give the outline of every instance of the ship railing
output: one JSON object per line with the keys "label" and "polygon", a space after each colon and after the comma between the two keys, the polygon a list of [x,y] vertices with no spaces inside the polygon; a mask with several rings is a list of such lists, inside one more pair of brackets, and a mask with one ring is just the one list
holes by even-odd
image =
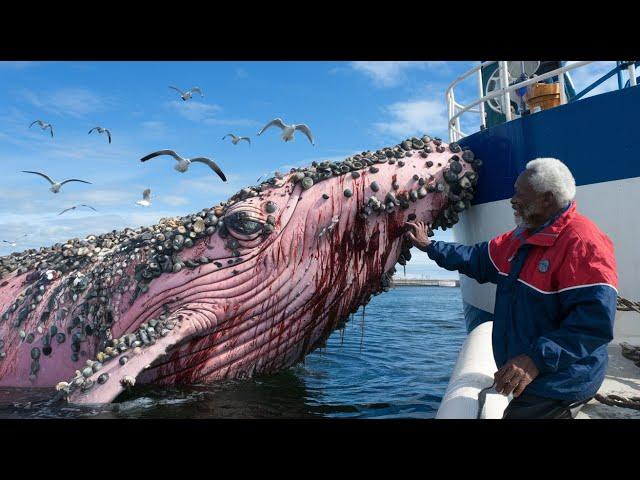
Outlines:
{"label": "ship railing", "polygon": [[[565,92],[565,73],[585,66],[595,61],[581,61],[570,64],[523,81],[518,82],[508,85],[508,61],[485,61],[457,78],[450,84],[446,91],[446,97],[448,108],[448,128],[450,141],[457,141],[468,135],[461,131],[460,122],[460,116],[468,112],[479,113],[481,118],[481,129],[486,128],[485,103],[495,98],[501,99],[501,109],[507,121],[512,120],[511,106],[511,93],[517,90],[553,77],[558,77],[560,96],[560,105],[568,103]],[[461,104],[455,100],[454,87],[474,74],[476,75],[479,98],[466,105]],[[579,98],[617,72],[620,84],[620,70],[626,69],[629,76],[628,86],[633,86],[637,84],[635,67],[640,63],[632,61],[622,63],[618,62],[617,66],[610,72],[575,97]],[[482,73],[482,68],[498,63],[500,88],[484,95]]]}

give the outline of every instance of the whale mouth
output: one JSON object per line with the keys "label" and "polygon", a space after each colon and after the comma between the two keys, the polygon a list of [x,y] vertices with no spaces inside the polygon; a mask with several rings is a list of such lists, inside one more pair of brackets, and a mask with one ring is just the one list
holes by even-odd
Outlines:
{"label": "whale mouth", "polygon": [[56,386],[56,391],[70,403],[79,404],[96,404],[112,402],[122,391],[135,385],[137,376],[155,360],[165,355],[169,349],[180,342],[181,318],[174,317],[170,319],[164,314],[158,320],[153,319],[144,323],[133,333],[123,335],[121,339],[112,341],[110,345],[96,355],[95,360],[87,360],[84,369],[76,371],[76,375],[67,382],[59,382]]}

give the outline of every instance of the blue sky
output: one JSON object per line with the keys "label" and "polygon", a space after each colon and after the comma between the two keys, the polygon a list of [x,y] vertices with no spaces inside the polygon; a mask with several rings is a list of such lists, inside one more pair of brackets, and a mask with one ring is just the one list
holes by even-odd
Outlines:
{"label": "blue sky", "polygon": [[[12,240],[29,232],[20,249],[49,245],[74,237],[155,223],[161,217],[188,214],[225,199],[243,187],[254,183],[261,174],[329,159],[338,161],[356,152],[395,144],[408,136],[425,133],[447,139],[445,90],[449,83],[478,62],[370,62],[0,62],[0,166],[0,239]],[[174,161],[163,157],[141,164],[138,159],[152,151],[169,148],[187,157],[206,156],[218,162],[229,180],[225,184],[204,165],[193,165],[184,175],[173,170]],[[265,123],[278,116],[288,123],[308,123],[317,140],[314,147],[301,135],[285,144],[274,129],[256,138],[256,134]],[[457,278],[457,273],[441,270],[417,249],[406,274],[436,278]],[[49,191],[46,180],[19,170],[44,171],[57,180],[76,177],[90,181],[94,185],[66,184],[56,196]],[[577,87],[585,86],[599,73],[605,73],[613,62],[602,62],[573,77]],[[205,95],[183,102],[169,84],[185,89],[198,85]],[[456,90],[457,100],[475,100],[476,85],[469,81]],[[145,209],[134,205],[145,188],[151,188],[153,205]],[[229,132],[252,137],[252,145],[220,140]],[[99,211],[75,210],[58,217],[59,211],[80,203],[92,204]],[[36,118],[53,124],[55,137],[37,127],[28,128]],[[472,115],[462,123],[463,132],[477,131],[480,119]],[[106,136],[87,132],[98,124],[112,131],[113,143],[108,145]],[[451,231],[437,233],[435,238],[452,241]],[[613,88],[613,79],[597,91]],[[2,244],[0,254],[7,254],[12,250]]]}

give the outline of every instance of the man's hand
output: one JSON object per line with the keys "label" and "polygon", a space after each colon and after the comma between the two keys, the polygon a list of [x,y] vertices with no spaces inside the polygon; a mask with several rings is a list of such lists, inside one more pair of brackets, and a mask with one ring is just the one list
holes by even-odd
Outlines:
{"label": "man's hand", "polygon": [[423,251],[431,242],[427,234],[428,227],[423,222],[418,221],[414,222],[406,222],[404,227],[410,229],[405,233],[405,237],[411,241],[413,245],[417,247]]}
{"label": "man's hand", "polygon": [[494,379],[496,384],[495,388],[497,392],[507,396],[513,392],[514,398],[520,396],[527,386],[539,375],[539,371],[532,359],[524,353],[511,359],[501,368],[494,374]]}

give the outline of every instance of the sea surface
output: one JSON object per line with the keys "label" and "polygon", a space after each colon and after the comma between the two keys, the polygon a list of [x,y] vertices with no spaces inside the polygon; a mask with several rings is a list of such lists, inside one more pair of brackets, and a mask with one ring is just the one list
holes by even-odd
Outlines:
{"label": "sea surface", "polygon": [[149,386],[138,386],[114,403],[99,407],[78,407],[50,400],[52,390],[18,389],[0,389],[0,418],[242,418],[433,418],[444,394],[461,345],[466,337],[460,289],[441,287],[396,287],[387,293],[374,297],[363,313],[362,307],[343,328],[332,333],[325,347],[307,356],[304,362],[278,374],[241,381],[227,381],[216,384],[172,388]]}

